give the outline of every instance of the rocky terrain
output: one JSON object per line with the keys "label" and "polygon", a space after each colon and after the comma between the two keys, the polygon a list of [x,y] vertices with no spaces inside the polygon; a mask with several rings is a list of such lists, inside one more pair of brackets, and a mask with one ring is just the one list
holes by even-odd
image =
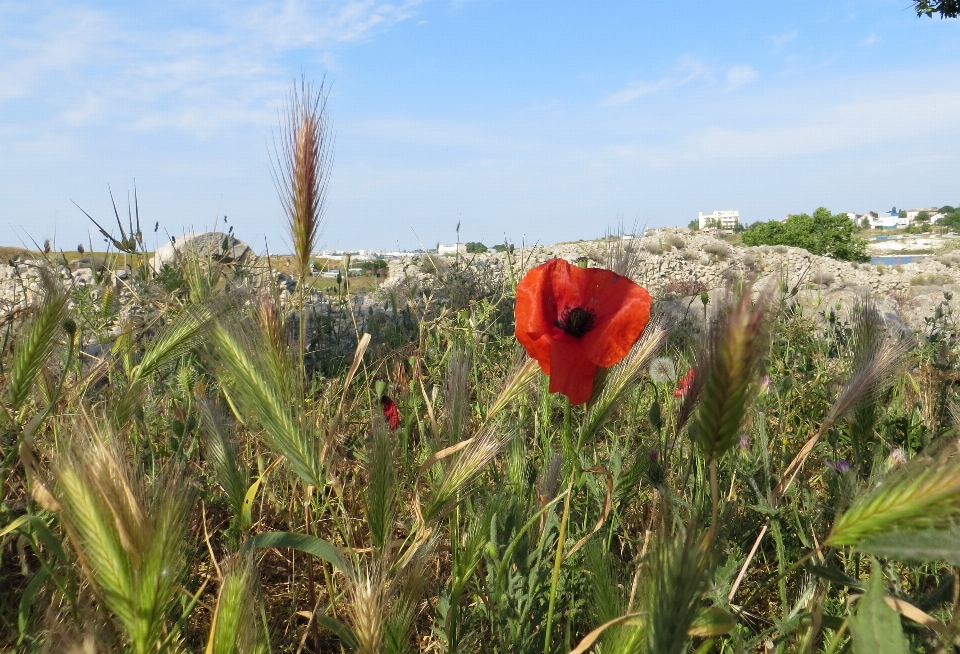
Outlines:
{"label": "rocky terrain", "polygon": [[[451,256],[421,255],[390,263],[388,279],[375,294],[355,294],[348,302],[315,291],[307,294],[307,309],[324,320],[326,333],[350,335],[396,317],[400,311],[422,307],[427,296],[434,307],[445,306],[455,309],[481,297],[500,292],[509,278],[519,279],[523,271],[556,256],[572,261],[584,257],[599,265],[628,265],[629,275],[650,290],[668,317],[696,319],[701,316],[700,293],[716,294],[742,279],[758,288],[773,287],[795,299],[805,308],[817,312],[851,307],[857,298],[869,295],[878,301],[891,324],[907,329],[924,329],[927,319],[937,314],[950,316],[960,300],[960,250],[952,254],[948,248],[960,238],[927,236],[870,243],[871,254],[880,255],[938,249],[940,253],[900,265],[857,264],[813,255],[804,250],[780,246],[743,247],[730,245],[713,234],[677,228],[660,228],[636,238],[517,247],[510,256],[505,253]],[[152,310],[141,303],[143,283],[138,272],[128,268],[94,270],[89,258],[58,266],[22,256],[0,264],[0,323],[5,324],[31,303],[39,291],[42,267],[51,271],[80,298],[98,300],[104,292],[114,293],[115,317],[100,338],[110,339],[120,333],[125,320],[147,320]],[[256,259],[247,246],[230,236],[223,262],[240,267]],[[276,272],[272,277],[283,299],[296,293],[297,280]],[[223,235],[208,240],[223,249]]]}
{"label": "rocky terrain", "polygon": [[[668,314],[697,318],[698,311],[688,312],[692,300],[704,291],[715,293],[739,280],[750,282],[758,289],[770,285],[796,298],[803,307],[818,311],[849,308],[859,297],[870,296],[878,301],[890,321],[912,329],[922,329],[936,312],[950,313],[960,300],[960,251],[941,253],[899,265],[879,265],[840,261],[811,254],[805,250],[781,246],[734,247],[712,233],[694,232],[681,228],[650,229],[644,236],[619,242],[595,241],[516,248],[509,260],[506,254],[461,255],[456,262],[453,257],[417,257],[391,264],[390,277],[382,290],[443,287],[456,267],[485,289],[504,283],[511,262],[516,274],[556,256],[572,261],[583,256],[599,264],[609,264],[619,256],[632,262],[631,277],[649,289]],[[868,249],[873,256],[949,248],[954,242],[960,247],[960,238],[953,235],[946,237],[927,237],[872,243]]]}

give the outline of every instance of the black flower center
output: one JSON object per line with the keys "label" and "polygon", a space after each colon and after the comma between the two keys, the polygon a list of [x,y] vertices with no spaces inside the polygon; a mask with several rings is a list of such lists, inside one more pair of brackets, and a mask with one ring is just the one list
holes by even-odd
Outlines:
{"label": "black flower center", "polygon": [[565,307],[556,320],[555,325],[566,333],[576,338],[580,338],[590,331],[594,327],[596,316],[592,310],[577,306],[579,307]]}

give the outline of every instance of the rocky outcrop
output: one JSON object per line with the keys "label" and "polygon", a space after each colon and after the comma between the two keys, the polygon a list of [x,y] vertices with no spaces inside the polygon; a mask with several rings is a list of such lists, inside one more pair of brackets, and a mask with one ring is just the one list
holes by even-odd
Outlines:
{"label": "rocky outcrop", "polygon": [[257,257],[249,246],[230,234],[218,232],[204,232],[202,233],[189,233],[179,237],[175,237],[169,242],[158,248],[149,264],[154,271],[160,271],[164,265],[175,266],[187,256],[196,257],[202,260],[211,260],[221,263],[232,263],[240,265],[252,265]]}
{"label": "rocky outcrop", "polygon": [[[698,295],[721,289],[740,279],[759,287],[778,288],[805,307],[818,312],[853,306],[857,298],[869,295],[878,301],[890,321],[919,330],[934,313],[960,309],[960,255],[945,254],[898,265],[875,265],[841,261],[814,255],[802,249],[779,246],[742,247],[729,245],[714,234],[675,228],[650,229],[644,236],[618,242],[595,241],[517,248],[509,258],[503,253],[452,257],[420,256],[390,264],[390,275],[382,291],[403,296],[417,291],[443,294],[450,284],[451,270],[481,288],[491,289],[504,284],[512,270],[514,276],[555,256],[572,261],[585,256],[595,264],[611,266],[618,259],[631,262],[631,277],[651,291],[668,314],[695,319],[703,314]],[[952,240],[948,238],[936,242],[941,247]]]}
{"label": "rocky outcrop", "polygon": [[[421,316],[423,307],[457,310],[481,298],[503,294],[527,270],[556,256],[572,261],[585,257],[596,265],[616,267],[616,260],[629,265],[630,276],[650,290],[663,312],[674,319],[702,320],[701,292],[708,292],[711,306],[727,286],[740,280],[754,284],[754,288],[773,287],[817,314],[852,307],[858,298],[869,295],[878,301],[892,326],[922,330],[930,317],[956,314],[960,300],[960,254],[947,253],[900,265],[882,266],[836,261],[797,248],[732,246],[711,234],[672,228],[649,230],[643,237],[614,241],[589,241],[517,248],[509,256],[505,253],[451,256],[421,255],[390,262],[388,279],[376,293],[354,295],[347,301],[311,290],[304,297],[306,310],[326,339],[347,353],[356,335],[379,324],[394,330],[413,316]],[[130,269],[94,271],[89,260],[72,268],[51,266],[67,287],[87,290],[85,296],[95,300],[109,287],[123,313],[109,329],[115,332],[130,315],[147,311],[143,306],[142,280]],[[20,259],[0,266],[0,323],[28,307],[40,293],[40,266],[50,267],[50,263]],[[154,265],[177,260],[186,251],[249,268],[254,256],[247,245],[227,234],[207,233],[179,239],[156,253]],[[277,272],[272,277],[282,301],[299,300],[296,279]],[[255,286],[271,277],[262,275],[249,278]]]}

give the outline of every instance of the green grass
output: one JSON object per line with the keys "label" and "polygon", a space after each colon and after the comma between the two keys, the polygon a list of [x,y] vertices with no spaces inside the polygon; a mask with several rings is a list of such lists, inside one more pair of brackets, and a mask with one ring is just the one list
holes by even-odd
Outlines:
{"label": "green grass", "polygon": [[[291,325],[297,300],[281,306],[254,286],[231,284],[228,295],[201,292],[133,283],[141,303],[163,308],[153,320],[118,338],[104,364],[94,365],[77,350],[120,306],[87,299],[66,309],[53,285],[35,321],[13,326],[3,360],[2,506],[0,520],[0,648],[25,652],[87,640],[122,651],[308,651],[567,652],[588,637],[604,652],[754,651],[770,640],[776,651],[837,651],[876,620],[905,637],[912,651],[925,651],[956,628],[951,555],[960,468],[953,446],[958,352],[955,319],[944,304],[924,330],[902,343],[887,335],[868,306],[851,319],[805,314],[785,295],[725,316],[708,335],[696,322],[675,324],[605,375],[594,403],[568,410],[533,363],[519,368],[522,353],[513,336],[511,285],[475,293],[466,309],[452,313],[443,302],[399,307],[374,339],[336,367],[298,355]],[[923,612],[859,614],[849,600],[874,570],[883,590]],[[402,424],[391,432],[380,413],[380,391],[397,401]],[[671,359],[678,378],[651,379],[646,372],[654,355]],[[675,397],[679,378],[693,364],[705,377],[686,397]],[[469,278],[453,265],[457,293],[469,293]],[[740,348],[757,358],[746,366]],[[404,329],[389,326],[406,314]]]}

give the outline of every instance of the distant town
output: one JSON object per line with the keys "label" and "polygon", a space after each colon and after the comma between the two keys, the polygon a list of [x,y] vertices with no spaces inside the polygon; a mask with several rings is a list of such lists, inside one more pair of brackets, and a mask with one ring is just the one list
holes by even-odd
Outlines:
{"label": "distant town", "polygon": [[[916,226],[936,225],[945,215],[938,207],[916,208],[904,210],[895,207],[885,213],[869,212],[861,214],[850,212],[843,212],[859,229],[906,229]],[[489,248],[481,243],[468,243],[442,244],[438,243],[436,248],[413,252],[407,251],[388,251],[373,249],[341,250],[332,249],[320,251],[315,255],[319,258],[336,259],[349,255],[353,263],[400,260],[422,252],[443,255],[469,254],[486,252]],[[742,231],[747,226],[741,223],[741,217],[738,210],[716,210],[710,213],[699,212],[696,220],[690,221],[688,227],[693,230]],[[327,276],[335,276],[340,270],[329,270],[323,273]],[[360,268],[353,268],[350,274],[360,274]],[[779,221],[783,224],[790,218],[789,214]],[[634,238],[634,235],[624,235],[625,238]]]}
{"label": "distant town", "polygon": [[[915,224],[935,224],[946,215],[936,207],[899,210],[895,207],[888,212],[881,213],[871,212],[860,214],[852,212],[845,212],[846,216],[860,229],[903,229]],[[690,228],[736,230],[742,227],[739,212],[735,210],[720,210],[707,214],[699,212],[697,221],[691,221]],[[779,222],[785,222],[791,215],[787,215]]]}

